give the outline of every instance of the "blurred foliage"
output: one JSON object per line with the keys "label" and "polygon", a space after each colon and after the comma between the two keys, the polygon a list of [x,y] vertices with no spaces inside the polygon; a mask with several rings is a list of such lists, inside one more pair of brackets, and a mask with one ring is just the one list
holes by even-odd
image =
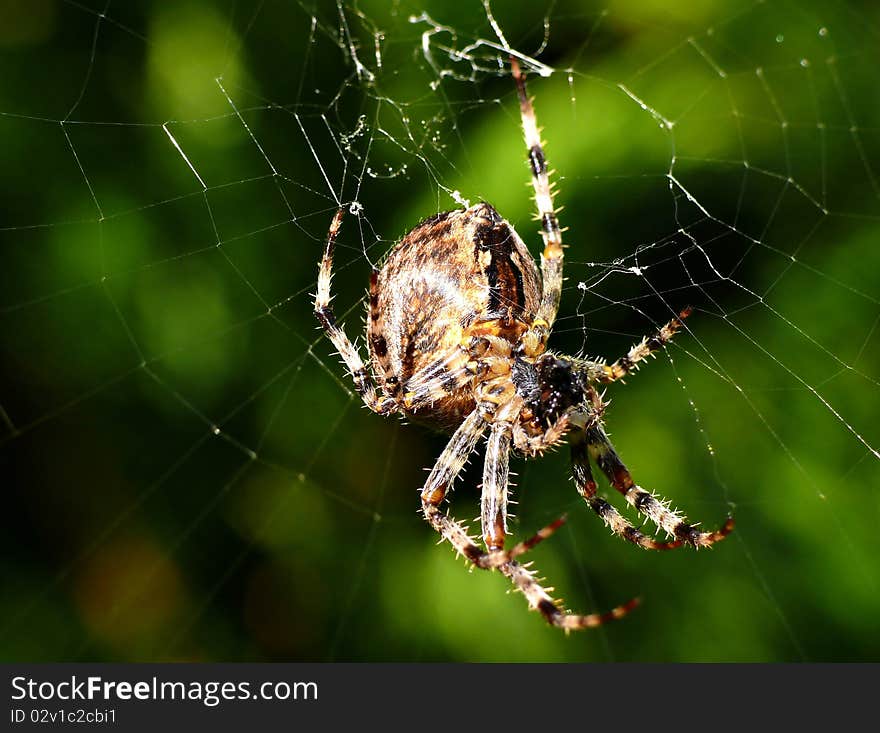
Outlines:
{"label": "blurred foliage", "polygon": [[[424,2],[178,3],[69,3],[7,2],[0,11],[0,264],[0,479],[4,488],[0,658],[7,660],[334,660],[711,661],[878,660],[880,461],[865,445],[880,446],[880,313],[878,15],[875,3],[701,1],[677,6],[659,2],[494,4],[510,46],[558,70],[529,78],[568,229],[567,284],[552,346],[614,357],[687,302],[696,306],[688,334],[625,385],[610,388],[609,430],[636,477],[709,526],[735,512],[737,532],[711,552],[644,553],[610,536],[572,490],[564,450],[537,462],[515,461],[518,537],[568,511],[570,524],[533,553],[537,565],[573,609],[602,610],[640,594],[645,604],[624,621],[569,638],[543,625],[497,574],[468,572],[417,515],[417,488],[446,438],[363,411],[337,359],[315,328],[310,307],[321,243],[338,201],[360,203],[343,223],[334,287],[351,336],[359,333],[369,266],[422,217],[456,206],[455,198],[490,200],[538,251],[515,96],[494,36],[481,3]],[[452,502],[455,515],[468,520],[478,512],[479,461],[473,461]]]}

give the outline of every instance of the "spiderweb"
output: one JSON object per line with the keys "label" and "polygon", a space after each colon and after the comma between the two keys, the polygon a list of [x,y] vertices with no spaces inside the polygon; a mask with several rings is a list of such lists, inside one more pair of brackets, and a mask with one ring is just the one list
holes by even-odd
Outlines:
{"label": "spiderweb", "polygon": [[[0,637],[4,659],[585,660],[809,660],[877,658],[880,405],[879,185],[877,10],[852,3],[701,2],[679,12],[653,3],[535,3],[528,11],[501,3],[342,2],[152,4],[48,1],[7,5],[0,28],[3,219],[0,223],[2,383],[0,421],[5,522]],[[365,411],[310,314],[321,244],[336,207],[347,208],[338,248],[335,307],[350,336],[360,335],[368,269],[420,219],[469,201],[488,200],[539,250],[517,108],[507,58],[512,52],[527,69],[567,231],[566,285],[552,347],[614,358],[689,303],[695,309],[686,332],[650,366],[609,391],[608,429],[636,478],[709,527],[734,512],[737,531],[714,551],[651,555],[610,537],[573,491],[564,450],[539,461],[514,463],[519,537],[567,511],[570,522],[532,558],[571,608],[588,613],[642,595],[645,605],[623,622],[568,638],[544,626],[497,574],[468,573],[418,517],[416,490],[446,438]],[[478,512],[479,461],[473,461],[453,496],[453,515],[467,520]]]}

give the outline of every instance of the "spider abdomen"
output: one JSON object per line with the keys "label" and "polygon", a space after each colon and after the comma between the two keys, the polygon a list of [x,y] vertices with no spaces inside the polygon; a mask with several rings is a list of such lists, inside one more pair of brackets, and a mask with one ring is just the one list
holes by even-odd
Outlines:
{"label": "spider abdomen", "polygon": [[[389,396],[402,398],[413,375],[428,373],[442,381],[451,357],[467,337],[485,326],[489,333],[514,342],[534,319],[541,295],[541,284],[536,265],[519,235],[490,205],[482,203],[467,209],[441,213],[422,222],[407,234],[391,252],[372,283],[368,340],[374,374]],[[454,427],[473,409],[474,401],[472,390],[452,381],[451,376],[441,397],[413,417],[441,428]]]}

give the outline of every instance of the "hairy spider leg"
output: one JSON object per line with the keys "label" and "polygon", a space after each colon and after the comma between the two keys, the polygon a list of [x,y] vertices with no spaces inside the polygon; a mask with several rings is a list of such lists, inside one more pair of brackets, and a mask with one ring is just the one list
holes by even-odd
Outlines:
{"label": "hairy spider leg", "polygon": [[339,353],[351,374],[356,390],[369,409],[381,415],[397,412],[398,404],[394,398],[378,394],[373,380],[363,362],[357,349],[337,323],[331,303],[331,285],[334,247],[343,218],[343,209],[339,208],[335,214],[330,226],[322,259],[319,266],[318,287],[314,303],[314,313],[324,331]]}
{"label": "hairy spider leg", "polygon": [[624,617],[640,604],[640,599],[634,598],[606,612],[583,615],[574,614],[562,609],[535,577],[535,572],[519,563],[512,562],[500,565],[499,570],[507,577],[526,598],[530,608],[540,612],[548,624],[569,631],[596,627]]}
{"label": "hairy spider leg", "polygon": [[550,182],[546,159],[537,125],[535,112],[526,88],[526,81],[516,58],[511,57],[511,67],[518,94],[524,140],[527,148],[538,218],[541,223],[544,248],[541,258],[542,284],[542,297],[537,312],[534,326],[544,329],[545,339],[556,318],[560,300],[563,278],[563,249],[562,234],[553,204],[553,187]]}
{"label": "hairy spider leg", "polygon": [[597,424],[586,429],[586,441],[589,454],[610,482],[639,513],[647,517],[663,530],[673,537],[695,547],[705,547],[710,546],[721,540],[731,533],[734,527],[734,520],[730,516],[719,530],[711,532],[703,532],[687,522],[682,514],[669,508],[667,501],[659,498],[635,484],[630,473],[618,455],[602,427]]}
{"label": "hairy spider leg", "polygon": [[421,491],[422,512],[431,526],[462,555],[480,568],[496,568],[522,554],[553,534],[563,521],[558,520],[508,551],[485,551],[480,548],[464,526],[440,510],[440,506],[452,488],[455,480],[465,466],[477,443],[489,426],[479,410],[474,410],[453,434],[431,471]]}
{"label": "hairy spider leg", "polygon": [[520,422],[514,423],[513,430],[513,439],[515,448],[524,455],[528,457],[536,457],[560,444],[571,425],[569,415],[563,414],[552,424],[539,434],[531,435],[525,430]]}
{"label": "hairy spider leg", "polygon": [[466,369],[469,357],[466,350],[461,347],[456,347],[448,353],[429,364],[412,375],[403,388],[403,400],[407,409],[415,410],[455,392],[465,386],[474,377]]}
{"label": "hairy spider leg", "polygon": [[693,310],[689,307],[682,310],[677,317],[668,322],[650,337],[646,336],[623,356],[610,365],[596,362],[591,363],[591,378],[602,383],[609,383],[620,380],[639,369],[640,363],[671,342],[675,335],[684,325],[683,321],[691,314]]}
{"label": "hairy spider leg", "polygon": [[548,623],[560,628],[572,630],[594,627],[624,616],[638,604],[638,599],[634,599],[603,614],[575,615],[562,610],[535,576],[535,572],[513,560],[553,534],[565,519],[560,518],[508,551],[483,551],[461,524],[441,511],[439,507],[488,425],[478,410],[474,410],[456,431],[444,449],[426,481],[421,493],[423,514],[430,525],[463,556],[476,566],[485,569],[498,568],[526,598],[530,607],[539,611]]}
{"label": "hairy spider leg", "polygon": [[588,458],[587,432],[578,428],[572,435],[570,444],[572,471],[578,492],[591,508],[615,534],[632,543],[649,550],[668,550],[677,548],[683,544],[682,540],[658,541],[646,535],[627,520],[608,502],[597,494],[597,486],[592,474]]}
{"label": "hairy spider leg", "polygon": [[512,426],[510,420],[500,412],[505,411],[505,406],[498,410],[492,425],[487,444],[483,470],[483,478],[481,496],[481,518],[483,539],[489,551],[503,550],[507,528],[510,447],[512,435]]}
{"label": "hairy spider leg", "polygon": [[481,518],[484,543],[490,551],[503,550],[507,528],[507,519],[509,468],[509,454],[512,430],[509,423],[493,423],[487,445],[484,463],[483,480],[481,495]]}

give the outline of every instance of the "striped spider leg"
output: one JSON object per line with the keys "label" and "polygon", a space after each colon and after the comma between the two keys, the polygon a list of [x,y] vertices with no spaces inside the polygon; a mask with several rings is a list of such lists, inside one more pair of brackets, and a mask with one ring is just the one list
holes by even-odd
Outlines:
{"label": "striped spider leg", "polygon": [[[440,510],[440,505],[488,426],[479,410],[475,410],[458,429],[448,443],[431,472],[422,490],[422,509],[426,519],[436,531],[475,566],[483,568],[498,568],[526,598],[530,607],[539,611],[549,624],[569,631],[597,626],[625,615],[638,604],[638,599],[634,599],[605,613],[582,615],[565,612],[535,576],[535,572],[514,559],[550,536],[564,522],[562,518],[544,528],[528,540],[519,543],[509,551],[497,549],[486,552],[478,546],[465,527]],[[500,506],[487,510],[485,496],[504,497],[500,500],[506,503],[507,489],[507,451],[509,447],[509,430],[508,426],[496,427],[494,422],[484,468],[483,505],[484,527],[494,525],[504,513]]]}

